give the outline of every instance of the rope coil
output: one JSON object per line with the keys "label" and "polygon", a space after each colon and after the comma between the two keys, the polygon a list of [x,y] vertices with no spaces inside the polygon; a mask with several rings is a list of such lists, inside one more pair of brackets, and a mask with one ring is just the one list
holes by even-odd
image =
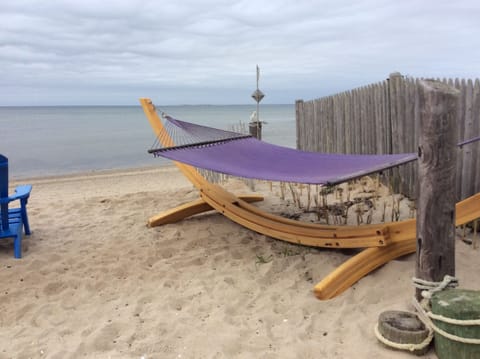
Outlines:
{"label": "rope coil", "polygon": [[429,345],[433,338],[433,331],[429,329],[429,334],[422,342],[417,344],[411,343],[400,343],[394,342],[384,337],[380,332],[378,322],[374,328],[374,332],[378,340],[384,344],[390,347],[401,350],[407,350],[412,352],[415,351],[419,351],[425,349]]}
{"label": "rope coil", "polygon": [[454,277],[449,275],[445,275],[443,280],[441,282],[437,282],[429,281],[414,277],[412,279],[414,286],[418,289],[424,290],[421,292],[423,298],[430,299],[433,293],[441,291],[447,288],[454,288],[458,286],[458,279]]}
{"label": "rope coil", "polygon": [[465,320],[446,317],[442,315],[436,314],[428,311],[427,315],[431,318],[435,320],[441,321],[446,323],[451,324],[462,326],[476,326],[480,325],[480,319],[463,319]]}

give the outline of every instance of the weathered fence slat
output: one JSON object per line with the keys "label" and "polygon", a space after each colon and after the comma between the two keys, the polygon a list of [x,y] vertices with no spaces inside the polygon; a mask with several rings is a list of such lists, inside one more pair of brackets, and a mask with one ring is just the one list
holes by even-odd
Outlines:
{"label": "weathered fence slat", "polygon": [[[461,179],[462,177],[462,193],[461,195],[463,199],[467,193],[473,192],[472,171],[474,174],[475,170],[473,168],[473,157],[472,146],[465,146],[463,149],[463,165]],[[471,80],[468,80],[466,84],[465,101],[465,116],[464,133],[473,133],[473,125],[472,106],[473,88],[473,84]]]}
{"label": "weathered fence slat", "polygon": [[[418,103],[418,79],[406,78],[398,73],[392,73],[387,80],[374,84],[326,97],[304,102],[300,100],[296,102],[297,136],[297,148],[312,151],[365,154],[370,153],[384,154],[389,153],[416,152],[418,141],[419,108]],[[441,79],[437,80],[456,88],[460,91],[457,115],[457,129],[460,140],[480,135],[480,80]],[[480,144],[471,144],[458,151],[456,169],[458,176],[456,187],[457,201],[480,191]],[[416,197],[417,172],[415,162],[394,171],[399,177],[398,185],[395,189],[410,197]]]}

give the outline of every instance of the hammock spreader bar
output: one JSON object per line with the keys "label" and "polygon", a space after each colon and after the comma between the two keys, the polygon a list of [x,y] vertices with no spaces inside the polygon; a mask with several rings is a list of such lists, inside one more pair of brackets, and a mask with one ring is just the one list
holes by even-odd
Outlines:
{"label": "hammock spreader bar", "polygon": [[183,148],[194,147],[200,147],[218,144],[223,143],[229,141],[253,137],[250,135],[243,135],[224,139],[207,141],[182,145],[167,147],[157,148],[148,150],[148,153],[154,154],[155,157],[160,156],[159,152],[162,152],[179,149]]}

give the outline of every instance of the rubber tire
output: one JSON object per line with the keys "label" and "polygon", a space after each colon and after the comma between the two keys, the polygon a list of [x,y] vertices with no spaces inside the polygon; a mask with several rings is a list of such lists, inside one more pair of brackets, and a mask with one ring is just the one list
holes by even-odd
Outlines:
{"label": "rubber tire", "polygon": [[[378,319],[378,329],[380,334],[385,338],[395,343],[406,344],[418,344],[423,342],[428,337],[429,331],[421,321],[420,321],[415,313],[400,311],[386,311],[381,313]],[[425,349],[412,351],[414,355],[424,355],[429,349],[429,345]]]}

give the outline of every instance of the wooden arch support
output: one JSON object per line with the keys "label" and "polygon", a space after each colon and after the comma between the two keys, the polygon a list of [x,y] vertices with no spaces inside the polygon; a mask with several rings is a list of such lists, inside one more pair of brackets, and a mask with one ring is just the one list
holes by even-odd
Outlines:
{"label": "wooden arch support", "polygon": [[[379,224],[359,226],[333,226],[300,222],[268,213],[248,203],[262,200],[261,196],[251,195],[237,196],[208,181],[192,166],[173,161],[175,164],[200,192],[200,199],[161,213],[151,218],[148,222],[151,226],[174,222],[191,215],[214,209],[234,221],[252,230],[274,238],[297,244],[317,247],[336,248],[367,248],[357,255],[348,260],[315,286],[314,292],[318,299],[330,299],[340,294],[368,273],[391,260],[415,251],[415,219],[389,224]],[[147,98],[141,98],[140,102],[147,118],[156,136],[164,146],[173,146],[174,142],[165,129],[151,100]],[[457,206],[457,226],[480,217],[480,194],[461,202]]]}
{"label": "wooden arch support", "polygon": [[[314,292],[317,298],[324,300],[333,298],[340,294],[363,277],[375,269],[392,260],[405,255],[416,252],[416,219],[403,221],[390,224],[391,242],[388,246],[377,248],[368,248],[348,260],[341,265],[327,276],[314,287]],[[478,193],[456,204],[456,217],[455,226],[461,226],[480,218],[480,193]]]}

